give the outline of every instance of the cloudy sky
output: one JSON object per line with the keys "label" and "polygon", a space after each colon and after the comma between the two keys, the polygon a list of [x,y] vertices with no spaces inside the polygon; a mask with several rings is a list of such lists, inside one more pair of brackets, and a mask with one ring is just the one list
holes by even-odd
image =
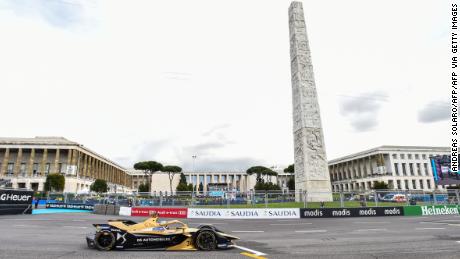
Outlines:
{"label": "cloudy sky", "polygon": [[[112,1],[80,0],[0,0],[0,76],[1,116],[0,137],[65,136],[127,167],[140,160],[156,160],[166,164],[178,164],[186,170],[241,170],[253,165],[286,165],[293,162],[293,145],[288,23],[287,11],[290,1],[238,0]],[[328,155],[331,159],[381,145],[449,145],[449,33],[450,1],[342,0],[332,1],[304,0],[304,6]],[[193,154],[198,158],[193,166]]]}

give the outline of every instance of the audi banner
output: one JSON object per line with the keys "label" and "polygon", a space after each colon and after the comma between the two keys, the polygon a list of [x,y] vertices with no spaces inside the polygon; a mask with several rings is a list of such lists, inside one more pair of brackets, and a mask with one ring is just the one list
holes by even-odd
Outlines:
{"label": "audi banner", "polygon": [[31,207],[33,196],[33,191],[11,190],[4,189],[0,189],[0,215],[13,214],[31,214],[32,210],[32,205]]}
{"label": "audi banner", "polygon": [[187,218],[187,208],[168,208],[148,207],[134,207],[132,208],[131,209],[131,216],[142,216],[146,217],[150,215],[151,212],[156,212],[158,213],[160,217],[171,218]]}

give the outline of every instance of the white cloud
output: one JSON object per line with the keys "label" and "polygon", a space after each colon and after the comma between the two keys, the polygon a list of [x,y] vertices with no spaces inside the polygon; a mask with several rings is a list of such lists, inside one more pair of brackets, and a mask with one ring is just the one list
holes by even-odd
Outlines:
{"label": "white cloud", "polygon": [[[292,163],[293,157],[288,22],[287,10],[290,1],[120,1],[64,1],[80,7],[61,10],[62,0],[43,5],[38,10],[14,10],[0,3],[0,32],[2,39],[0,46],[0,83],[3,110],[0,136],[31,137],[37,135],[61,135],[81,143],[110,158],[122,158],[123,163],[149,157],[170,164],[181,164],[185,170],[190,170],[191,160],[187,148],[209,143],[225,143],[222,147],[207,150],[208,155],[200,160],[200,168],[230,168],[257,163],[286,165]],[[448,18],[449,3],[441,1],[414,1],[304,1],[304,6],[323,122],[328,157],[332,158],[382,144],[448,145],[447,139],[436,137],[449,129],[441,123],[422,124],[417,121],[418,109],[432,100],[434,94],[441,96],[448,90],[449,80],[445,75],[446,60],[449,60],[447,31],[450,25]],[[374,126],[372,131],[357,132],[350,126],[350,117],[339,113],[343,95],[357,96],[361,93],[371,93],[383,88],[390,98],[378,111],[378,125],[366,116],[352,123],[359,128]],[[169,141],[160,148],[149,142]],[[232,125],[214,131],[215,125]]]}

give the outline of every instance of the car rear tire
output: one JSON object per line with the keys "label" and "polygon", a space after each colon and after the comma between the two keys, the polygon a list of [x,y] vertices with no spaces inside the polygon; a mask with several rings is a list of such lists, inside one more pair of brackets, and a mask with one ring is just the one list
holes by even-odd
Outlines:
{"label": "car rear tire", "polygon": [[215,250],[217,246],[217,239],[216,235],[213,231],[209,230],[204,230],[198,232],[195,239],[195,245],[199,250],[208,251]]}
{"label": "car rear tire", "polygon": [[112,250],[114,246],[116,241],[115,237],[113,233],[109,231],[100,231],[102,232],[98,232],[95,237],[95,245],[98,250],[104,251],[108,251]]}

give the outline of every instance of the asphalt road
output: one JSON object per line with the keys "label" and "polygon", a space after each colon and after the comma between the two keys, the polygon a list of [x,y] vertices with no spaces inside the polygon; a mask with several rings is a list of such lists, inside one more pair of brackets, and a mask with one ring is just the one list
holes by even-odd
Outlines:
{"label": "asphalt road", "polygon": [[[191,219],[183,220],[191,226],[203,224],[213,224],[224,231],[240,237],[237,245],[241,247],[225,251],[199,252],[125,251],[102,252],[87,248],[85,240],[86,234],[93,231],[92,223],[100,223],[115,217],[82,213],[66,213],[68,214],[0,216],[0,258],[137,258],[250,258],[249,256],[261,258],[424,258],[460,258],[460,216],[354,218],[328,219],[257,220],[217,220]],[[133,217],[133,220],[139,221],[143,218]]]}

